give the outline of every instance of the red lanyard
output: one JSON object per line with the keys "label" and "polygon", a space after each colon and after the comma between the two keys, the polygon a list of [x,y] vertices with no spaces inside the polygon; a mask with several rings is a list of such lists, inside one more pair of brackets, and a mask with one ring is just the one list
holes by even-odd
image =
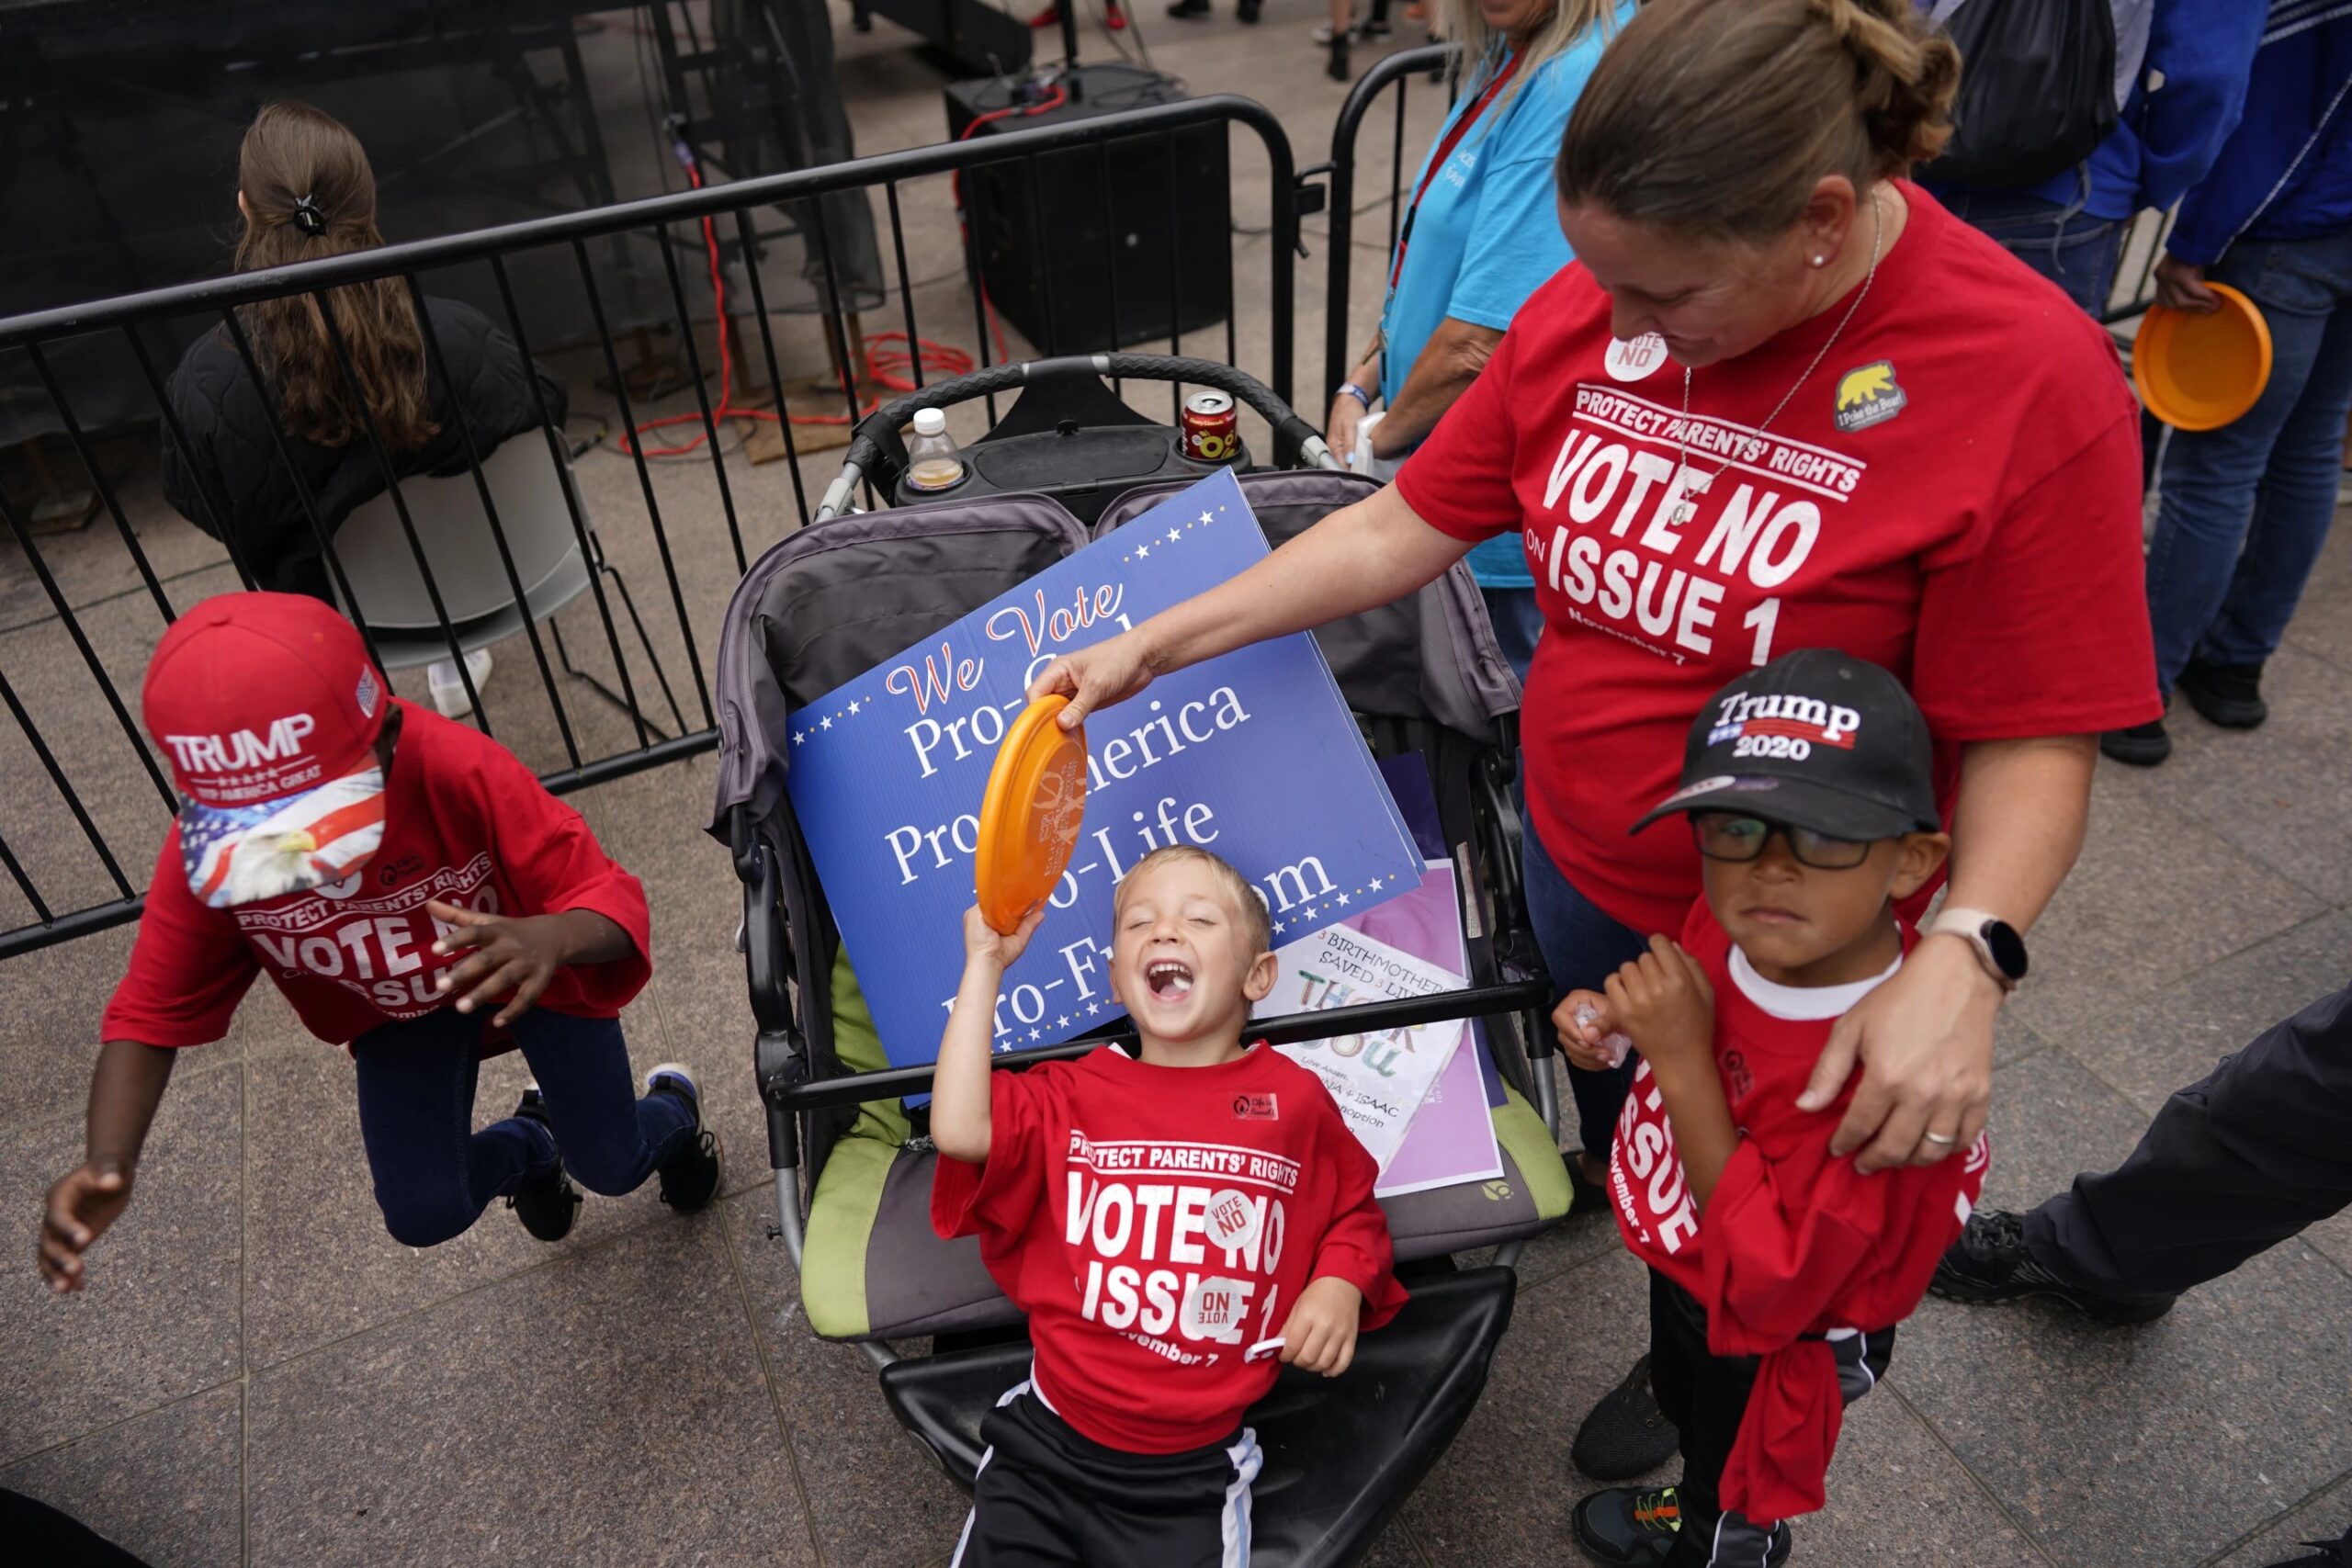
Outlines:
{"label": "red lanyard", "polygon": [[1464,113],[1445,130],[1432,154],[1415,190],[1399,233],[1389,285],[1393,291],[1398,280],[1419,209],[1430,182],[1450,159],[1463,137],[1496,98],[1516,71],[1519,58],[1514,54],[1507,58],[1503,65]]}

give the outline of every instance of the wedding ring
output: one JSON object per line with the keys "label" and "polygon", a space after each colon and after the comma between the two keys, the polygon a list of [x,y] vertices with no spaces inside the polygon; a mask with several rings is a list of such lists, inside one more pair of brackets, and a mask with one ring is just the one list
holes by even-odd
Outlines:
{"label": "wedding ring", "polygon": [[1950,1136],[1928,1132],[1923,1134],[1927,1141],[1941,1146],[1952,1146],[1958,1142],[1956,1136]]}

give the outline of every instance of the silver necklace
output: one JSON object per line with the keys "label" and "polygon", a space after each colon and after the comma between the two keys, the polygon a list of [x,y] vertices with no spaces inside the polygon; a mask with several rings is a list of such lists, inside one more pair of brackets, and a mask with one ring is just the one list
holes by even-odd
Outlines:
{"label": "silver necklace", "polygon": [[[1756,430],[1759,434],[1768,430],[1817,368],[1858,311],[1870,290],[1881,258],[1883,225],[1876,187],[1872,188],[1873,243],[1870,265],[1862,285],[1838,323],[1803,372]],[[1731,465],[1732,459],[1727,457],[1700,486],[1691,486],[1685,476],[1690,476],[1688,437],[1693,370],[1686,365],[1683,375],[1683,431],[1679,442],[1676,482],[1681,487],[1679,499],[1670,515],[1676,526],[1687,524],[1696,515],[1696,503],[1688,498],[1693,490],[1708,491]]]}

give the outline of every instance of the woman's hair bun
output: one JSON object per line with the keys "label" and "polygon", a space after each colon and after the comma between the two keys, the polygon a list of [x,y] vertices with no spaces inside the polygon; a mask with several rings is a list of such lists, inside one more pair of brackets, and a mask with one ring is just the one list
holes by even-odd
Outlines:
{"label": "woman's hair bun", "polygon": [[1813,14],[1829,27],[1838,42],[1855,58],[1858,73],[1855,99],[1872,143],[1892,173],[1931,159],[1940,152],[1952,134],[1951,110],[1958,90],[1961,58],[1954,44],[1939,33],[1928,33],[1913,0],[1807,0]]}

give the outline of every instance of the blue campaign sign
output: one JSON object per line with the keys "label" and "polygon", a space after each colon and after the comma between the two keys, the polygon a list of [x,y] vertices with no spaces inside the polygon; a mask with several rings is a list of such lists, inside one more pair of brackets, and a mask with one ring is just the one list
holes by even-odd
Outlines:
{"label": "blue campaign sign", "polygon": [[[899,1066],[932,1062],[962,970],[962,913],[973,904],[978,815],[995,753],[1035,674],[1057,655],[1102,640],[1238,573],[1268,553],[1264,539],[1231,474],[1220,472],[789,716],[789,794],[888,1058]],[[1091,716],[1086,726],[1089,789],[1079,843],[1041,929],[1007,978],[996,1012],[996,1049],[1056,1043],[1120,1015],[1108,985],[1114,885],[1145,852],[1173,842],[1197,844],[1225,857],[1265,897],[1279,942],[1295,939],[1418,886],[1423,862],[1312,638],[1303,633],[1245,649],[1157,681],[1138,696]]]}

